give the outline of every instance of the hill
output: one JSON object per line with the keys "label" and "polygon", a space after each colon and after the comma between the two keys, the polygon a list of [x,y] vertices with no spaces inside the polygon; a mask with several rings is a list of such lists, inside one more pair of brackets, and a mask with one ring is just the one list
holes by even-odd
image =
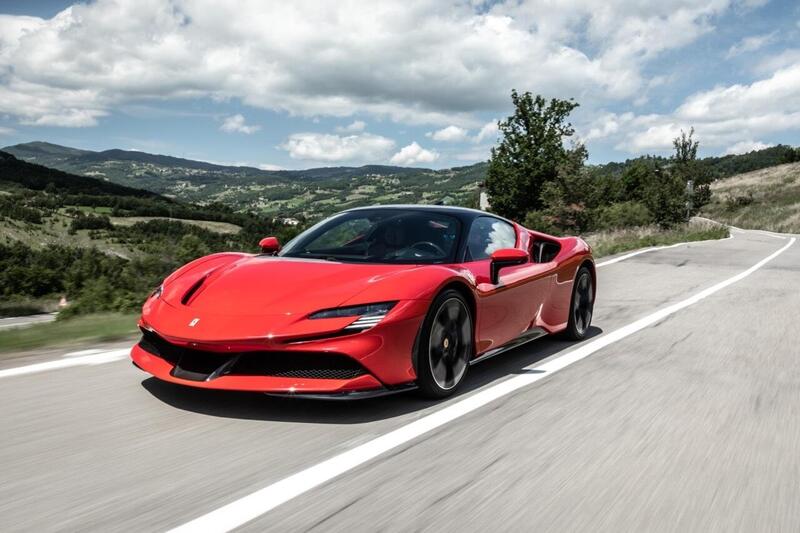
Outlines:
{"label": "hill", "polygon": [[800,233],[800,163],[791,163],[771,167],[737,175],[715,182],[712,186],[713,193],[712,202],[704,209],[703,214],[712,219],[746,229],[761,229],[779,232]]}
{"label": "hill", "polygon": [[[486,163],[440,170],[374,165],[355,167],[327,167],[302,170],[271,171],[250,167],[220,165],[170,156],[123,150],[89,151],[42,142],[31,142],[3,148],[8,152],[23,160],[79,175],[95,177],[109,182],[150,191],[186,202],[201,204],[225,204],[235,210],[245,210],[273,216],[315,218],[333,213],[342,209],[378,203],[429,203],[440,201],[462,205],[476,205],[477,184],[485,179]],[[745,154],[703,158],[700,167],[710,179],[721,179],[737,174],[777,165],[797,158],[797,151],[784,144]],[[642,160],[668,165],[669,160],[661,157],[646,156],[625,161],[590,166],[590,171],[597,176],[621,176],[626,168]]]}
{"label": "hill", "polygon": [[[707,175],[710,180],[717,180],[748,172],[799,160],[800,156],[798,149],[785,145],[777,145],[771,147],[742,154],[706,157],[699,160],[701,170]],[[592,172],[598,175],[604,175],[621,176],[627,168],[640,161],[669,165],[669,158],[648,155],[626,160],[622,162],[611,162],[604,164],[590,166]]]}
{"label": "hill", "polygon": [[275,235],[285,241],[299,230],[246,212],[236,212],[224,205],[193,205],[143,190],[129,187],[86,176],[78,176],[19,160],[10,154],[0,151],[0,314],[52,309],[63,295],[75,302],[64,314],[135,310],[149,291],[181,264],[208,253],[229,250],[256,251],[258,239],[266,235]]}
{"label": "hill", "polygon": [[110,182],[151,191],[187,202],[204,204],[217,202],[226,204],[237,210],[252,210],[264,214],[297,217],[315,217],[332,213],[346,208],[378,203],[428,203],[445,200],[460,204],[473,203],[478,183],[485,175],[485,164],[436,171],[428,169],[375,165],[356,167],[327,167],[304,170],[270,171],[249,167],[219,165],[169,156],[114,149],[99,152],[76,149],[42,142],[31,142],[7,147],[3,149],[17,158],[74,174],[99,178]]}

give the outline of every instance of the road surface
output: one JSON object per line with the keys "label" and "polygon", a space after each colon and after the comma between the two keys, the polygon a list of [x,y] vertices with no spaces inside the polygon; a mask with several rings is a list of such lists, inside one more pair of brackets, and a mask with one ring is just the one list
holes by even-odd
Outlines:
{"label": "road surface", "polygon": [[633,256],[601,267],[593,336],[580,345],[545,338],[471,368],[466,392],[443,403],[431,403],[410,394],[352,403],[296,401],[265,396],[188,389],[158,382],[131,366],[119,350],[80,353],[19,364],[6,360],[0,369],[0,531],[163,531],[184,526],[182,530],[299,531],[798,531],[800,522],[800,247],[788,236],[736,231],[732,239],[676,246]]}

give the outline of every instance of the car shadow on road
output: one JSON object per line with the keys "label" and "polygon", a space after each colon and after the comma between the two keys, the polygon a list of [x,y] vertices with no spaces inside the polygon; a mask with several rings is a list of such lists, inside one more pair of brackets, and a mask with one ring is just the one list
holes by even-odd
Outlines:
{"label": "car shadow on road", "polygon": [[[542,360],[579,346],[573,342],[547,337],[524,345],[472,366],[460,391],[446,401],[434,401],[423,398],[413,392],[408,392],[368,399],[347,401],[312,400],[299,398],[272,397],[257,393],[200,389],[182,386],[162,381],[151,377],[142,381],[143,388],[163,402],[176,408],[205,415],[220,417],[255,420],[323,424],[355,424],[372,422],[427,410],[450,403],[462,396],[491,383],[512,375],[532,372],[530,366]],[[601,328],[591,326],[587,340],[602,334]]]}

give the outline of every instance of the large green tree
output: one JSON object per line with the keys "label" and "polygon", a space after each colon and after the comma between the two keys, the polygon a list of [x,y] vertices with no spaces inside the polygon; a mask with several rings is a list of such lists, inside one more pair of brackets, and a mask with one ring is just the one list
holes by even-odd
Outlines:
{"label": "large green tree", "polygon": [[501,143],[492,149],[485,185],[493,212],[509,218],[522,220],[529,211],[539,210],[543,207],[542,192],[546,183],[557,179],[559,166],[567,159],[567,150],[564,146],[565,139],[573,135],[574,129],[567,119],[569,115],[578,105],[574,100],[546,99],[539,95],[533,96],[529,91],[519,95],[516,90],[512,90],[511,97],[515,113],[497,124],[502,135]]}

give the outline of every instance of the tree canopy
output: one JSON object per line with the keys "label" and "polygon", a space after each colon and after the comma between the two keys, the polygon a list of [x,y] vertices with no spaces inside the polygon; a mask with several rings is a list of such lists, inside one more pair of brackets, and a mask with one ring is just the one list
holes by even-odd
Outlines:
{"label": "tree canopy", "polygon": [[502,137],[500,144],[492,149],[485,184],[493,210],[504,217],[522,220],[528,212],[540,209],[543,205],[541,194],[546,183],[556,179],[559,166],[568,158],[568,151],[564,146],[565,139],[574,135],[574,129],[567,119],[569,114],[579,105],[572,100],[552,99],[548,101],[541,95],[533,96],[529,91],[519,95],[516,90],[512,90],[511,97],[515,113],[497,124]]}

